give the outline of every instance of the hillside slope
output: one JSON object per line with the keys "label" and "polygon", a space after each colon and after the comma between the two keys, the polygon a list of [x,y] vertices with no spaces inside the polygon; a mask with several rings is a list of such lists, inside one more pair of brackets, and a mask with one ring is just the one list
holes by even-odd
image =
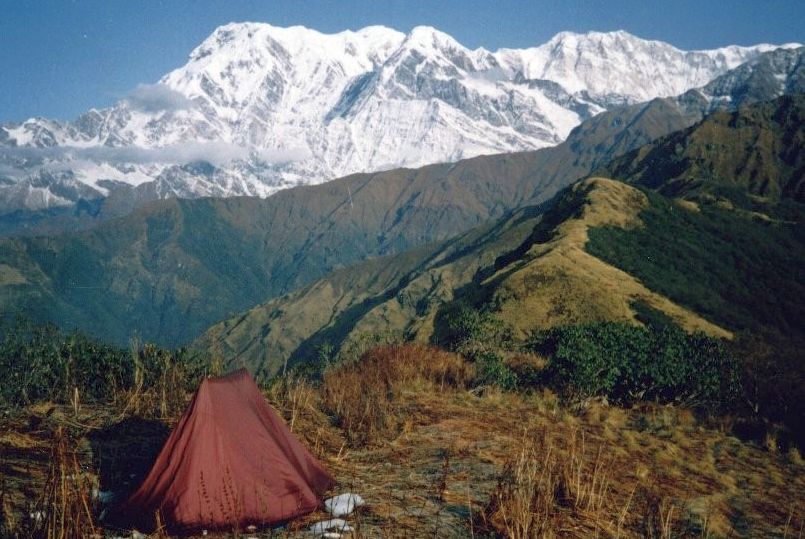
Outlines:
{"label": "hillside slope", "polygon": [[395,253],[446,238],[495,218],[524,203],[547,199],[563,185],[591,171],[592,162],[563,168],[564,150],[476,158],[456,164],[352,176],[323,185],[286,190],[268,199],[242,198],[162,201],[87,231],[53,237],[19,237],[0,241],[0,261],[18,276],[0,281],[0,303],[5,316],[16,310],[37,320],[49,320],[65,326],[81,328],[105,339],[123,343],[136,331],[144,338],[173,346],[193,338],[210,324],[226,316],[306,284],[334,270],[377,255]]}
{"label": "hillside slope", "polygon": [[562,195],[547,214],[524,210],[492,226],[475,230],[445,244],[363,264],[336,273],[300,291],[275,300],[210,328],[195,345],[238,364],[242,363],[272,375],[288,361],[292,363],[313,359],[320,345],[348,346],[369,335],[384,335],[426,342],[433,337],[435,317],[447,302],[458,300],[494,305],[499,317],[508,323],[522,336],[532,329],[570,323],[611,320],[636,322],[634,303],[641,303],[661,312],[689,331],[703,331],[716,336],[730,336],[729,332],[646,288],[630,275],[584,252],[588,227],[608,225],[623,227],[639,226],[638,212],[649,203],[642,192],[625,184],[597,177],[578,184]]}
{"label": "hillside slope", "polygon": [[330,272],[373,256],[395,253],[449,237],[502,215],[514,208],[547,200],[563,187],[608,161],[612,153],[688,125],[696,119],[660,101],[596,117],[588,130],[584,124],[572,132],[566,143],[539,151],[474,158],[456,163],[349,176],[323,185],[285,190],[267,199],[243,198],[157,201],[127,216],[104,222],[90,230],[46,238],[28,237],[0,240],[0,260],[19,277],[0,281],[0,306],[6,317],[16,310],[35,319],[84,330],[122,344],[135,332],[148,340],[171,346],[194,338],[209,325],[231,314],[291,291]]}
{"label": "hillside slope", "polygon": [[724,194],[740,192],[759,197],[769,202],[777,202],[784,198],[805,203],[805,94],[796,94],[791,96],[730,112],[719,112],[687,129],[666,136],[616,159],[598,172],[661,191],[668,196],[716,194],[720,188]]}
{"label": "hillside slope", "polygon": [[[226,199],[172,200],[155,202],[125,217],[104,222],[90,230],[46,238],[28,237],[0,240],[0,259],[16,277],[0,280],[0,314],[7,318],[19,312],[38,321],[52,321],[65,327],[75,327],[117,343],[124,343],[135,333],[147,340],[170,346],[190,341],[215,322],[307,284],[333,271],[373,256],[392,254],[446,239],[520,207],[542,203],[570,183],[609,162],[613,157],[675,130],[690,126],[714,106],[713,93],[701,92],[601,113],[572,131],[564,144],[532,152],[479,157],[455,163],[350,176],[321,185],[285,190],[267,199],[240,197]],[[791,79],[800,50],[770,52],[741,69],[748,74],[757,69],[774,78],[764,66],[771,61]],[[730,71],[731,80],[744,80]]]}
{"label": "hillside slope", "polygon": [[717,322],[736,329],[769,329],[792,338],[802,338],[801,320],[805,317],[805,273],[801,270],[805,254],[805,182],[805,96],[800,94],[744,108],[732,113],[716,113],[692,127],[659,140],[615,160],[602,171],[622,180],[653,189],[669,198],[655,196],[651,211],[643,212],[644,227],[627,231],[604,227],[594,230],[588,247],[593,254],[640,278],[644,283]]}
{"label": "hillside slope", "polygon": [[[426,341],[433,337],[435,316],[448,302],[460,300],[490,311],[523,336],[535,328],[603,320],[639,322],[648,310],[686,329],[723,337],[755,325],[750,318],[728,315],[751,307],[739,305],[747,298],[766,296],[766,317],[771,325],[783,331],[801,309],[802,274],[799,270],[805,257],[800,204],[787,198],[781,203],[765,202],[766,215],[725,204],[696,205],[611,180],[593,177],[572,187],[553,200],[547,213],[540,208],[522,209],[507,218],[432,247],[366,263],[333,274],[304,289],[211,327],[195,345],[232,361],[275,373],[285,363],[314,360],[321,346],[348,347],[367,336],[389,334],[398,338]],[[702,249],[681,242],[679,259],[692,268],[703,268],[702,280],[709,273],[724,281],[704,286],[719,299],[708,299],[695,281],[686,286],[685,268],[675,265],[677,274],[653,276],[641,270],[662,259],[663,242],[686,241],[694,237]],[[752,105],[739,114],[759,118],[768,132],[776,132],[774,118],[787,115],[792,104],[802,100],[782,98],[774,102]],[[768,154],[763,146],[747,145],[738,163],[755,162],[755,155],[768,155],[770,168],[777,170],[799,137],[782,137],[782,151]],[[706,131],[708,124],[722,125],[723,117],[717,113],[697,126]],[[641,265],[622,262],[626,252],[635,260],[650,259]],[[656,213],[664,214],[663,229],[657,229]],[[622,238],[607,242],[599,241],[604,233]],[[745,289],[741,297],[724,289],[737,287]],[[781,210],[794,222],[774,219]],[[743,130],[741,122],[725,129]],[[734,231],[741,231],[745,237],[731,238]],[[690,147],[709,142],[694,139]],[[744,269],[730,269],[733,260]],[[654,266],[674,267],[669,261]],[[699,292],[680,294],[685,288]],[[767,259],[765,266],[754,261]],[[651,243],[650,237],[664,238]],[[764,113],[773,108],[778,114]]]}

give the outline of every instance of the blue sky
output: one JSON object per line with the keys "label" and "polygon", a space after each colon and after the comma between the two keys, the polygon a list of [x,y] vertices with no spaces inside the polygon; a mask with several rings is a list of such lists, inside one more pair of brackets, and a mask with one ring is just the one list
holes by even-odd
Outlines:
{"label": "blue sky", "polygon": [[328,33],[380,23],[404,31],[421,24],[435,26],[472,48],[526,47],[541,44],[559,31],[626,30],[643,38],[660,39],[685,49],[710,48],[728,44],[778,43],[805,40],[805,9],[802,1],[776,0],[670,0],[662,3],[651,0],[521,1],[510,0],[478,1],[360,0],[348,1],[303,0],[281,1],[230,0],[217,2],[178,0],[165,1],[149,0],[0,0],[0,122],[17,121],[33,116],[71,119],[89,108],[110,105],[140,83],[153,83],[164,73],[183,64],[190,50],[220,25],[233,21],[262,21],[281,26],[301,24]]}

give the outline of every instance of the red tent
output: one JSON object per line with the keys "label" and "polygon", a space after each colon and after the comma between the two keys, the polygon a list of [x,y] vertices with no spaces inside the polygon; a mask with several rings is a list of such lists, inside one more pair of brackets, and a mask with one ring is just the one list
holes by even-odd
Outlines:
{"label": "red tent", "polygon": [[204,380],[159,454],[154,465],[142,484],[122,506],[121,515],[131,524],[142,526],[153,525],[155,512],[159,511],[163,522],[171,533],[192,533],[203,529],[216,530],[276,524],[309,512],[320,506],[320,494],[333,486],[333,479],[300,443],[264,399],[253,379],[244,368],[226,376]]}

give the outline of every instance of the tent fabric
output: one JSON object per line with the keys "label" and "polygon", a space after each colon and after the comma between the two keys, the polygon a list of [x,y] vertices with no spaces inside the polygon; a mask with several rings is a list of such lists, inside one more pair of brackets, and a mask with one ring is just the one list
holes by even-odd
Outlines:
{"label": "tent fabric", "polygon": [[170,533],[191,533],[201,530],[230,530],[234,527],[274,525],[310,512],[321,506],[320,495],[333,486],[333,479],[294,436],[265,400],[249,373],[243,368],[226,376],[204,380],[159,454],[151,470],[141,485],[121,507],[121,515],[133,524],[153,523],[156,511]]}

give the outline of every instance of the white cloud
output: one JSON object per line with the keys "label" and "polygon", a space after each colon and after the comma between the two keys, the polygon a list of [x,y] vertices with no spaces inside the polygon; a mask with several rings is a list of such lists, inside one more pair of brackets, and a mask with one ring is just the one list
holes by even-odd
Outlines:
{"label": "white cloud", "polygon": [[66,160],[77,161],[84,160],[114,164],[148,164],[152,163],[171,164],[182,164],[200,161],[204,161],[218,167],[224,166],[233,161],[246,161],[253,157],[271,163],[282,163],[302,160],[310,157],[310,152],[305,148],[268,149],[240,146],[220,141],[189,142],[156,148],[145,148],[138,146],[113,147],[105,146],[84,147],[62,146],[44,148],[20,147],[0,148],[0,160],[7,158],[39,161],[43,159],[62,161]]}
{"label": "white cloud", "polygon": [[132,108],[146,112],[157,112],[183,110],[192,108],[194,105],[193,101],[181,93],[174,90],[163,84],[158,83],[156,84],[140,84],[124,98]]}
{"label": "white cloud", "polygon": [[467,73],[467,78],[471,80],[477,80],[495,83],[502,81],[506,81],[512,79],[512,74],[509,69],[502,67],[493,67],[488,69],[479,71],[471,72]]}

